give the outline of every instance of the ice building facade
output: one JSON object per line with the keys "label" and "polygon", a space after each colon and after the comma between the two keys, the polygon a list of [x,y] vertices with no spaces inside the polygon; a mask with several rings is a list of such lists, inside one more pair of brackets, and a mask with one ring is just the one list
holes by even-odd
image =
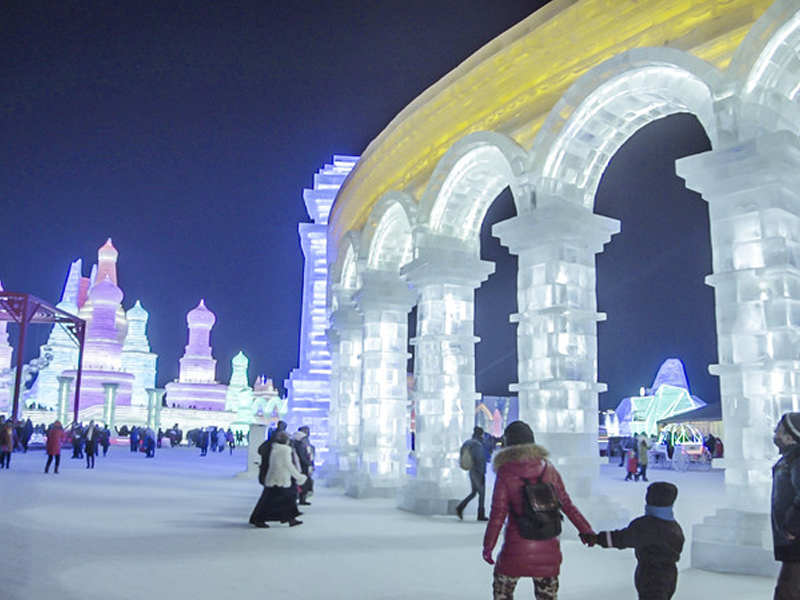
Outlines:
{"label": "ice building facade", "polygon": [[[554,1],[487,45],[406,107],[368,147],[338,192],[328,224],[332,456],[352,494],[396,491],[399,506],[422,512],[446,512],[467,484],[458,466],[458,447],[471,431],[475,398],[473,313],[474,291],[494,268],[479,256],[479,229],[488,208],[502,190],[510,188],[517,216],[495,225],[492,233],[517,257],[517,356],[519,415],[537,431],[537,439],[549,448],[574,497],[598,528],[620,517],[593,490],[598,476],[597,437],[598,394],[606,387],[597,380],[597,324],[605,318],[597,307],[595,257],[620,229],[620,222],[594,213],[594,197],[604,170],[620,146],[646,123],[677,113],[693,114],[705,129],[713,150],[677,161],[677,173],[708,203],[713,264],[707,283],[715,289],[718,364],[710,367],[719,376],[726,435],[726,486],[729,506],[694,529],[692,557],[695,567],[774,574],[768,519],[771,464],[777,458],[770,434],[782,411],[800,410],[800,202],[797,179],[800,175],[800,4],[793,0],[618,0]],[[408,406],[405,366],[409,337],[415,346],[416,476],[407,476],[405,430]],[[407,314],[417,306],[417,331],[408,332]]]}
{"label": "ice building facade", "polygon": [[332,204],[344,180],[357,162],[359,157],[336,155],[330,164],[326,165],[315,174],[312,189],[303,190],[303,198],[311,223],[301,223],[298,228],[304,259],[304,274],[298,368],[294,369],[285,383],[290,409],[289,421],[292,429],[305,424],[310,427],[312,441],[323,457],[328,446],[329,417],[331,390],[331,355],[326,334],[328,329],[327,298],[328,289],[327,270],[327,225]]}

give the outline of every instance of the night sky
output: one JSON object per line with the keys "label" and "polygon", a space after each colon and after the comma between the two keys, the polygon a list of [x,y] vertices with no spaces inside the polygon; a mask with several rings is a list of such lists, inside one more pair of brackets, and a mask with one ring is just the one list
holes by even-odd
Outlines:
{"label": "night sky", "polygon": [[[6,290],[28,292],[56,304],[71,261],[82,257],[86,276],[99,248],[110,236],[119,252],[118,273],[126,310],[138,299],[150,313],[149,340],[159,359],[159,387],[175,378],[187,338],[185,316],[202,298],[218,318],[211,338],[221,382],[229,379],[231,358],[241,350],[250,358],[250,380],[263,373],[280,385],[297,363],[303,261],[296,227],[307,220],[301,192],[313,185],[313,174],[336,154],[359,155],[402,108],[474,52],[547,2],[482,0],[298,2],[243,1],[145,2],[48,2],[12,0],[0,3],[0,250],[0,280]],[[611,389],[600,397],[606,407],[650,384],[661,361],[674,355],[685,360],[692,392],[708,400],[718,400],[718,382],[707,374],[707,365],[716,361],[712,290],[702,282],[711,269],[706,205],[674,175],[674,158],[708,149],[708,140],[693,117],[679,116],[645,127],[625,145],[609,166],[597,198],[597,212],[623,220],[622,231],[598,260],[599,310],[608,313],[608,321],[599,325],[600,377]],[[478,391],[506,395],[508,382],[516,380],[514,332],[505,315],[516,310],[513,259],[487,234],[492,223],[514,214],[506,193],[492,207],[484,225],[483,257],[499,261],[498,270],[477,294],[476,316]],[[46,341],[48,327],[30,328],[29,351]]]}

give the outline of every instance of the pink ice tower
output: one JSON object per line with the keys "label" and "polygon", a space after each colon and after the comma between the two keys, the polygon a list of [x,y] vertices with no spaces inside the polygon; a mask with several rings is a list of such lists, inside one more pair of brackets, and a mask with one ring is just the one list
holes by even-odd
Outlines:
{"label": "pink ice tower", "polygon": [[166,384],[167,396],[167,403],[176,407],[218,410],[224,410],[227,391],[227,386],[220,384],[216,381],[216,361],[213,357],[210,342],[210,333],[216,321],[215,315],[205,305],[204,300],[200,300],[199,305],[187,314],[187,323],[189,330],[189,337],[184,356],[180,360],[179,381]]}
{"label": "pink ice tower", "polygon": [[[122,349],[128,328],[127,318],[122,306],[123,292],[115,283],[117,279],[116,264],[118,253],[109,239],[98,252],[98,263],[93,285],[88,291],[88,297],[78,313],[87,323],[85,336],[82,380],[80,394],[80,404],[82,409],[97,405],[105,405],[107,392],[102,384],[116,384],[114,405],[130,405],[134,374],[122,372]],[[74,371],[65,371],[64,375],[73,377],[77,375]]]}

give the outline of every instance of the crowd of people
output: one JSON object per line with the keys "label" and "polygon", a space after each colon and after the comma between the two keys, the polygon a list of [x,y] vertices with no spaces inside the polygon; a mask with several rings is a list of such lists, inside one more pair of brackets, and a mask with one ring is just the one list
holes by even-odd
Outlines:
{"label": "crowd of people", "polygon": [[[672,511],[679,492],[674,484],[658,480],[647,487],[644,514],[620,529],[597,532],[572,501],[563,480],[547,449],[536,443],[533,430],[523,420],[508,424],[501,438],[495,438],[477,427],[461,449],[461,464],[470,474],[471,492],[454,510],[460,520],[469,502],[478,496],[477,519],[487,522],[482,545],[483,560],[493,566],[493,600],[512,600],[520,578],[531,578],[536,600],[557,600],[562,556],[559,537],[560,522],[554,535],[535,535],[526,519],[556,512],[560,521],[564,514],[577,530],[581,541],[589,547],[633,549],[637,562],[633,581],[640,600],[670,600],[675,592],[678,578],[677,566],[686,538]],[[302,524],[300,508],[312,505],[315,448],[309,441],[310,427],[302,426],[291,435],[284,420],[278,422],[258,449],[260,464],[258,479],[263,489],[248,521],[253,527],[268,528],[271,521],[294,527]],[[776,426],[773,441],[782,455],[773,468],[772,524],[775,559],[781,563],[774,600],[799,600],[800,592],[800,413],[785,413]],[[71,444],[74,458],[86,458],[86,468],[93,468],[99,447],[106,455],[111,431],[90,421],[87,425],[73,424],[65,429],[58,420],[44,430],[46,456],[45,472],[59,473],[62,444]],[[44,428],[27,421],[16,425],[0,415],[0,468],[9,468],[13,451],[27,451],[31,436]],[[156,434],[148,427],[119,428],[116,434],[130,436],[131,451],[149,453],[167,436],[171,443],[180,443],[182,433],[177,424],[166,432]],[[237,440],[232,430],[213,427],[190,431],[187,437],[203,452],[235,448]],[[629,458],[636,450],[639,457],[636,470],[628,469],[629,476],[647,481],[646,463],[641,464],[651,442],[647,436],[637,436],[626,450]],[[557,508],[537,506],[531,484],[545,485],[557,500]],[[489,515],[485,507],[485,473],[490,462],[496,474]],[[503,531],[504,535],[499,553],[493,554]]]}

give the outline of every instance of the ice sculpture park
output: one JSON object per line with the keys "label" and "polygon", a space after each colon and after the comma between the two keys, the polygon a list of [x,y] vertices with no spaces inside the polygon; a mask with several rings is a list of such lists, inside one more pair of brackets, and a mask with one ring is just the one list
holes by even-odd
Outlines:
{"label": "ice sculpture park", "polygon": [[[475,53],[399,113],[359,158],[338,156],[315,176],[315,187],[303,195],[312,222],[299,226],[305,265],[300,364],[287,381],[291,420],[310,423],[325,462],[320,473],[351,495],[395,497],[399,508],[423,514],[449,514],[468,486],[458,463],[458,448],[471,432],[479,394],[475,384],[474,294],[496,267],[480,259],[479,230],[489,207],[502,190],[511,190],[517,216],[495,225],[492,232],[517,258],[517,378],[508,391],[518,396],[519,417],[533,426],[539,442],[549,447],[573,497],[597,528],[615,527],[627,517],[612,499],[598,492],[598,394],[606,388],[597,376],[598,324],[605,316],[597,305],[595,259],[620,231],[621,223],[594,212],[595,193],[607,164],[626,140],[648,123],[680,112],[696,116],[712,144],[712,151],[679,159],[675,171],[708,205],[714,270],[705,280],[715,293],[718,363],[708,367],[720,380],[726,449],[725,468],[726,506],[693,528],[692,563],[701,569],[758,574],[774,574],[768,518],[771,466],[777,457],[770,436],[781,413],[800,408],[800,181],[800,5],[794,0],[555,0]],[[206,333],[214,323],[201,304],[188,322],[199,330],[190,337],[182,370],[210,366]],[[119,303],[112,281],[100,280],[104,302]],[[134,404],[133,382],[120,381],[116,394]],[[409,436],[412,408],[416,435],[409,468]],[[408,331],[408,313],[417,307],[416,331]],[[408,344],[414,347],[413,374],[407,374]],[[230,402],[227,392],[217,389],[216,406]]]}

